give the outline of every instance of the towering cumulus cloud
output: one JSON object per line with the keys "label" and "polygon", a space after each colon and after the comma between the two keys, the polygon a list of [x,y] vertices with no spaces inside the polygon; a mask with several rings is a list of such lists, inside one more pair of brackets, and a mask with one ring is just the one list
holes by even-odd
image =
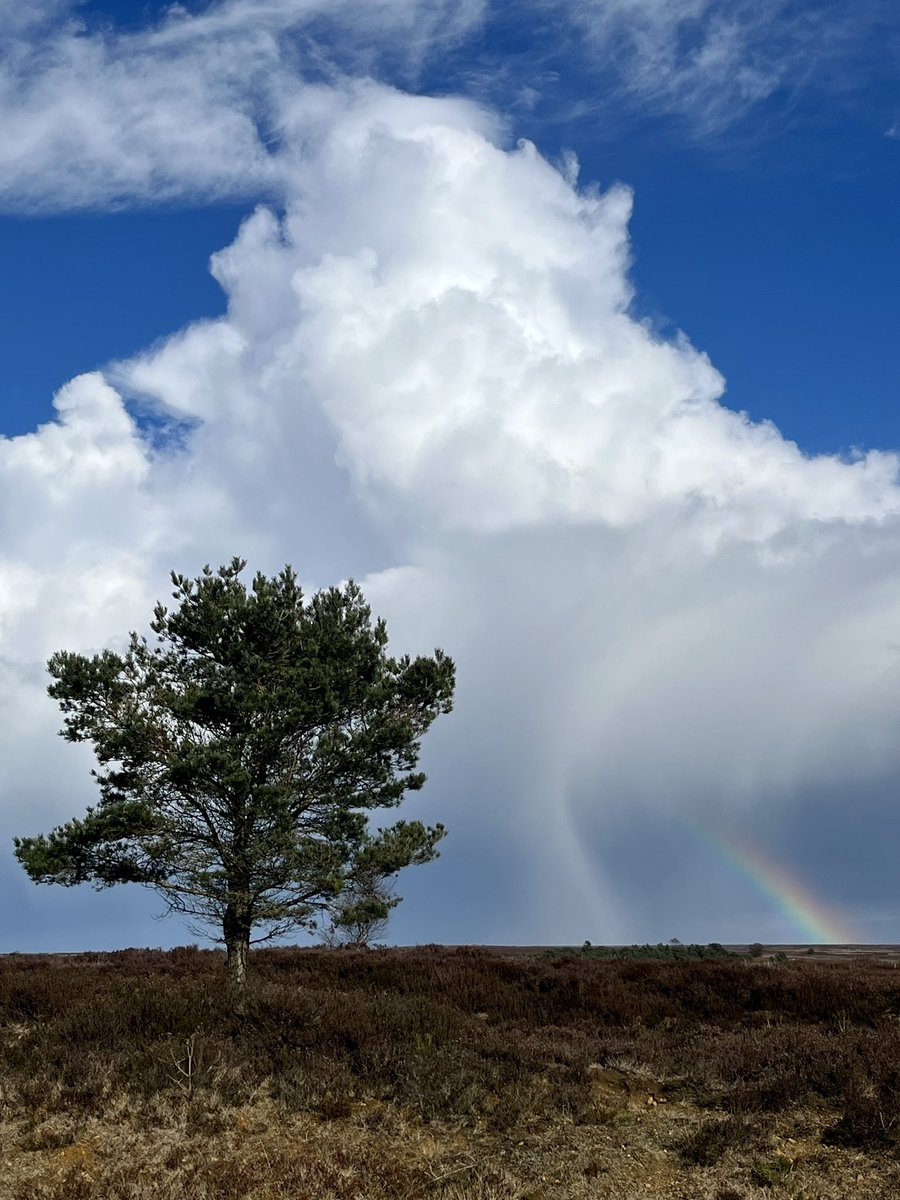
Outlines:
{"label": "towering cumulus cloud", "polygon": [[[395,935],[410,940],[547,941],[661,936],[660,920],[702,923],[703,890],[647,898],[640,851],[643,829],[803,806],[814,815],[818,788],[883,779],[900,767],[894,731],[900,712],[895,646],[900,619],[897,460],[875,452],[853,461],[807,456],[769,424],[754,424],[721,404],[722,378],[688,340],[662,341],[631,312],[627,188],[581,189],[525,143],[509,148],[496,118],[466,100],[413,97],[370,82],[297,89],[280,97],[279,208],[258,207],[211,266],[229,301],[225,317],[192,325],[134,359],[70,382],[56,396],[57,419],[28,436],[0,441],[0,508],[5,526],[0,598],[4,835],[40,830],[91,798],[74,749],[56,743],[40,664],[58,646],[97,649],[143,623],[172,566],[188,571],[240,551],[265,570],[291,560],[311,588],[354,574],[403,649],[444,645],[459,662],[458,708],[425,749],[431,784],[416,803],[451,827],[442,862],[403,888],[419,900],[400,912]],[[631,885],[622,871],[623,854],[633,855]]]}

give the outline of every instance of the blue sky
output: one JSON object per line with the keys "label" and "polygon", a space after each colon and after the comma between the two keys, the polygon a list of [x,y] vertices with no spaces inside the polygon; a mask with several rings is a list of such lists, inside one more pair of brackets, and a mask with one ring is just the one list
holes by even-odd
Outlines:
{"label": "blue sky", "polygon": [[[900,766],[893,744],[900,703],[895,651],[900,612],[896,318],[900,255],[900,19],[883,0],[853,6],[740,0],[531,0],[515,9],[471,0],[183,5],[58,3],[23,13],[1,4],[0,238],[3,388],[0,486],[8,514],[0,557],[0,660],[20,727],[2,832],[31,833],[91,799],[86,786],[61,795],[73,763],[54,742],[41,773],[26,767],[52,740],[55,717],[42,692],[41,662],[60,644],[97,648],[144,619],[173,565],[189,571],[240,550],[268,569],[290,559],[312,587],[356,574],[409,645],[445,644],[461,667],[458,711],[428,745],[429,811],[452,829],[441,863],[402,885],[412,901],[394,921],[399,940],[794,940],[804,934],[747,880],[726,877],[689,831],[699,824],[731,829],[757,844],[872,940],[900,939],[900,910],[883,847]],[[174,927],[147,924],[153,901],[41,892],[6,872],[26,919],[9,949],[185,940]],[[151,438],[146,414],[191,431],[175,444]],[[502,631],[492,623],[512,580],[518,592]]]}

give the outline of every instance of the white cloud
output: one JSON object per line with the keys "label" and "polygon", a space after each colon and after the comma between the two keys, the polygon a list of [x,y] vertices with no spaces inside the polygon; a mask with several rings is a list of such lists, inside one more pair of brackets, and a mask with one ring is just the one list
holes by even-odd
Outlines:
{"label": "white cloud", "polygon": [[[894,456],[871,453],[851,464],[825,457],[810,459],[768,424],[755,425],[720,405],[721,378],[687,341],[661,342],[630,315],[627,226],[631,200],[626,189],[580,194],[527,143],[510,152],[493,145],[464,103],[413,99],[368,86],[333,113],[328,136],[316,153],[298,163],[291,180],[296,196],[281,223],[261,209],[213,267],[229,296],[229,323],[197,328],[167,348],[137,360],[122,378],[179,409],[190,395],[190,415],[203,415],[230,393],[224,378],[264,372],[269,406],[285,395],[285,417],[296,405],[298,381],[329,417],[352,475],[384,504],[415,505],[419,519],[434,527],[493,530],[554,521],[630,524],[676,506],[691,510],[684,523],[708,536],[767,538],[800,520],[881,518],[897,508]],[[292,315],[281,346],[272,345],[272,297],[281,313]],[[245,380],[234,403],[259,411]],[[216,356],[194,348],[192,342],[215,339]],[[211,389],[205,376],[212,361],[217,373]]]}
{"label": "white cloud", "polygon": [[28,32],[33,34],[35,30],[58,19],[73,7],[72,0],[36,0],[28,5],[21,5],[15,0],[0,0],[0,39],[16,37]]}
{"label": "white cloud", "polygon": [[636,98],[658,112],[675,112],[686,115],[706,129],[725,125],[771,93],[797,65],[794,53],[785,47],[784,11],[788,6],[781,0],[747,3],[742,0],[724,4],[711,0],[690,0],[679,3],[663,0],[577,0],[562,6],[569,17],[582,31],[601,69],[614,74],[617,92]]}
{"label": "white cloud", "polygon": [[[211,10],[205,27],[175,16],[141,42],[141,54],[66,34],[56,77],[49,66],[21,102],[22,154],[1,138],[12,198],[47,194],[40,121],[47,120],[61,181],[79,147],[86,166],[63,186],[67,203],[229,189],[267,190],[276,174],[284,210],[257,209],[212,266],[229,299],[226,317],[192,325],[133,360],[67,383],[56,398],[57,419],[29,436],[0,440],[0,658],[6,706],[0,728],[4,833],[26,833],[66,817],[89,792],[89,779],[67,785],[77,752],[56,742],[40,664],[57,647],[95,649],[144,624],[172,566],[187,572],[242,552],[266,570],[291,560],[313,588],[354,573],[405,649],[444,644],[461,668],[457,711],[429,736],[426,757],[433,779],[419,809],[452,827],[444,861],[412,883],[422,900],[402,918],[412,939],[531,940],[647,936],[604,870],[604,830],[665,815],[677,820],[772,811],[837,780],[849,787],[898,772],[895,629],[900,615],[897,460],[890,454],[809,458],[774,429],[723,408],[718,372],[686,339],[662,342],[630,312],[628,190],[576,191],[571,161],[560,175],[527,144],[505,149],[501,122],[468,100],[411,97],[370,82],[287,88],[288,73],[272,72],[279,142],[275,156],[261,142],[252,79],[279,60],[270,38],[290,5],[261,7],[256,37],[238,54],[247,9],[238,3]],[[142,404],[183,426],[179,439],[152,441],[129,414]],[[171,119],[182,104],[184,137],[173,138]],[[113,85],[108,93],[88,81],[92,69]],[[433,895],[472,898],[440,909]],[[81,104],[70,128],[60,114]]]}
{"label": "white cloud", "polygon": [[277,170],[264,142],[265,90],[262,77],[278,63],[278,50],[264,22],[245,30],[239,47],[232,43],[198,45],[191,37],[174,38],[183,22],[174,16],[157,32],[118,35],[88,34],[67,23],[40,39],[17,41],[6,53],[0,73],[0,103],[4,116],[0,147],[1,193],[8,207],[64,208],[146,200],[166,200],[186,194],[229,195],[277,185]]}
{"label": "white cloud", "polygon": [[[663,343],[629,314],[627,191],[578,193],[527,144],[508,152],[492,142],[490,121],[465,101],[413,99],[370,84],[329,96],[327,129],[284,173],[290,193],[283,220],[260,208],[213,264],[230,302],[224,319],[199,323],[108,374],[75,379],[57,397],[58,419],[29,436],[0,442],[0,509],[6,516],[1,652],[23,711],[38,712],[39,662],[60,645],[95,647],[144,622],[171,566],[189,570],[243,551],[269,570],[290,559],[313,587],[356,573],[402,646],[445,645],[460,661],[459,709],[429,741],[430,799],[422,804],[454,829],[436,886],[478,892],[478,916],[423,915],[413,937],[576,937],[588,916],[597,936],[638,935],[588,843],[604,822],[660,810],[692,817],[778,805],[824,778],[853,781],[897,770],[894,630],[900,616],[896,459],[875,453],[854,462],[807,457],[775,431],[721,407],[719,375],[686,341]],[[180,443],[152,449],[126,412],[119,391],[188,423]],[[47,715],[3,750],[13,764],[42,757]],[[46,825],[71,811],[72,792],[33,805],[28,824]],[[490,861],[494,884],[466,882],[472,861]]]}
{"label": "white cloud", "polygon": [[[346,69],[365,74],[389,59],[392,71],[412,80],[428,52],[452,45],[481,19],[481,0],[443,0],[436,4],[413,0],[341,1],[309,0],[229,0],[191,17],[176,4],[164,13],[156,27],[131,32],[85,27],[72,20],[52,25],[39,36],[13,12],[0,12],[0,41],[6,41],[0,67],[0,203],[8,209],[33,211],[171,201],[184,196],[210,199],[282,194],[283,115],[304,100],[305,136],[311,136],[313,112],[326,93],[307,82],[322,75],[337,84]],[[49,22],[61,4],[40,9],[33,18]]]}

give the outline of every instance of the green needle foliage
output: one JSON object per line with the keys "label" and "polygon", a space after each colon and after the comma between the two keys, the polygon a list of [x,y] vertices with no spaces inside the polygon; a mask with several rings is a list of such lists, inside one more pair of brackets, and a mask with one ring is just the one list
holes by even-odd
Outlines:
{"label": "green needle foliage", "polygon": [[421,789],[427,777],[416,769],[422,735],[438,715],[452,710],[454,663],[439,648],[432,657],[390,657],[385,623],[375,620],[356,583],[324,590],[306,600],[290,566],[272,579],[257,573],[248,591],[239,577],[247,564],[237,557],[214,573],[207,565],[195,580],[173,572],[175,610],[156,605],[152,641],[133,632],[125,655],[106,650],[92,657],[61,650],[47,664],[54,681],[48,690],[64,712],[63,738],[94,744],[100,801],[84,815],[37,837],[15,839],[15,854],[34,882],[72,885],[90,881],[98,888],[131,881],[158,890],[170,908],[222,933],[232,982],[244,986],[250,941],[278,936],[297,926],[315,929],[320,914],[332,911],[341,893],[382,896],[385,917],[392,902],[389,889],[372,889],[372,880],[389,880],[404,867],[434,860],[444,828],[405,820],[371,832],[369,810],[397,806],[407,791]]}

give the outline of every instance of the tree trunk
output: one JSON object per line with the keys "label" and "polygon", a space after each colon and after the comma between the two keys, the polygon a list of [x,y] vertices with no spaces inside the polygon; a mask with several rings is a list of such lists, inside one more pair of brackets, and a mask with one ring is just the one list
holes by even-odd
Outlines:
{"label": "tree trunk", "polygon": [[247,917],[229,906],[226,910],[223,922],[223,930],[227,956],[227,970],[229,982],[235,995],[236,1010],[240,1012],[244,1010],[249,952],[251,922]]}

